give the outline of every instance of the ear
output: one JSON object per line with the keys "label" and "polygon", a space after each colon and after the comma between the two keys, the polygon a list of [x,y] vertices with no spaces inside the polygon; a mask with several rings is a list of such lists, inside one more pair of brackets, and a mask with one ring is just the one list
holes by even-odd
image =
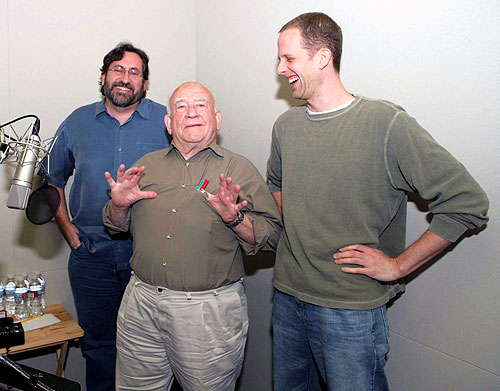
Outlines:
{"label": "ear", "polygon": [[105,75],[103,72],[101,75],[101,86],[104,86],[105,82]]}
{"label": "ear", "polygon": [[217,110],[215,114],[216,120],[216,130],[219,131],[221,126],[222,116],[222,112]]}
{"label": "ear", "polygon": [[171,124],[171,119],[169,114],[166,114],[164,118],[164,122],[166,126],[167,130],[170,135],[172,135]]}
{"label": "ear", "polygon": [[326,67],[331,63],[333,59],[333,55],[330,49],[326,48],[322,48],[316,53],[319,57],[319,65],[320,69],[324,69]]}

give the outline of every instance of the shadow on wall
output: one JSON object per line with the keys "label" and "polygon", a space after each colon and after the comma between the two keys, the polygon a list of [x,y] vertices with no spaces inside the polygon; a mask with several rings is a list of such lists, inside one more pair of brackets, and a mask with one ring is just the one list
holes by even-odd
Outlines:
{"label": "shadow on wall", "polygon": [[304,100],[297,99],[293,98],[292,94],[292,90],[287,79],[283,76],[276,75],[277,82],[279,83],[279,86],[275,96],[276,99],[286,101],[289,107],[301,106],[306,104]]}
{"label": "shadow on wall", "polygon": [[[14,210],[21,216],[15,216],[22,219],[16,231],[14,238],[14,244],[21,247],[33,249],[36,253],[36,256],[41,259],[53,259],[59,252],[64,251],[64,247],[67,246],[63,236],[60,232],[55,219],[53,219],[47,223],[42,225],[37,225],[33,224],[27,219],[25,210]],[[37,189],[41,184],[41,177],[34,177],[33,189]]]}
{"label": "shadow on wall", "polygon": [[275,259],[275,253],[267,252],[259,252],[257,255],[251,256],[243,255],[243,259],[245,271],[245,275],[249,276],[254,274],[260,269],[266,269],[274,267]]}
{"label": "shadow on wall", "polygon": [[[456,242],[452,244],[438,255],[412,273],[409,274],[405,279],[407,284],[411,283],[415,279],[431,267],[438,261],[449,253],[454,251],[455,247],[466,238],[474,236],[485,230],[487,228],[487,224],[479,228],[469,230],[464,233]],[[430,213],[428,205],[430,202],[421,198],[417,195],[409,192],[408,197],[408,203],[412,202],[411,203],[415,204],[419,211],[423,213],[427,213],[426,219],[430,225],[432,218],[432,213]]]}

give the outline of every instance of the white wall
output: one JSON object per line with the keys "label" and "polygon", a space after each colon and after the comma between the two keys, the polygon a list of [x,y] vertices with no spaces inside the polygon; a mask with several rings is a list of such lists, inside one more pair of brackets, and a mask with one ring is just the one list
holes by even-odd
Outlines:
{"label": "white wall", "polygon": [[[74,108],[99,99],[98,77],[103,55],[120,40],[129,40],[146,50],[151,58],[151,83],[148,96],[164,103],[172,90],[184,80],[198,79],[214,91],[224,116],[219,139],[223,146],[249,157],[264,175],[273,121],[291,105],[289,87],[275,75],[277,30],[286,22],[302,12],[321,11],[330,14],[344,30],[344,52],[341,73],[347,90],[367,96],[387,99],[402,105],[470,170],[487,192],[491,201],[491,221],[482,233],[466,238],[430,267],[411,280],[404,295],[389,309],[392,348],[387,369],[392,390],[496,390],[500,388],[500,306],[495,302],[500,293],[499,241],[499,122],[500,93],[499,4],[497,0],[432,2],[368,1],[295,0],[238,2],[228,0],[208,1],[89,1],[85,2],[0,0],[0,123],[31,112],[41,117],[42,135],[48,137]],[[75,316],[66,270],[68,250],[53,222],[37,228],[26,221],[23,213],[0,207],[0,277],[14,271],[41,269],[47,277],[50,303],[62,302]],[[249,300],[250,326],[247,356],[240,384],[240,390],[271,391],[271,348],[270,325],[273,256],[248,257],[246,287]],[[427,227],[426,214],[409,204],[408,241],[413,241]],[[66,375],[83,383],[83,360],[78,350],[71,349]],[[13,169],[0,165],[0,204],[5,205]],[[52,355],[26,361],[43,370],[56,366]]]}

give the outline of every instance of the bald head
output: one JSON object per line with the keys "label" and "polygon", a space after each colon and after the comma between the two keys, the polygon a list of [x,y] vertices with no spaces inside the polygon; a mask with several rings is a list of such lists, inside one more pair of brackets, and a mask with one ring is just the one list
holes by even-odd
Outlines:
{"label": "bald head", "polygon": [[174,108],[175,103],[182,99],[182,94],[185,90],[189,91],[193,89],[197,89],[205,91],[207,98],[211,102],[215,112],[215,97],[213,93],[200,83],[192,81],[189,81],[184,83],[177,87],[171,95],[169,101],[169,108],[171,113]]}

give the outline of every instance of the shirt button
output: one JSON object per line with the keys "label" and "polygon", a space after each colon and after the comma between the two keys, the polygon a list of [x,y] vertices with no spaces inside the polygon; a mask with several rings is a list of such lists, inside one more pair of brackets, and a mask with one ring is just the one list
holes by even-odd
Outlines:
{"label": "shirt button", "polygon": [[185,184],[181,184],[181,187],[184,188],[187,186]]}
{"label": "shirt button", "polygon": [[167,263],[165,262],[163,262],[162,266],[165,267],[166,267]]}
{"label": "shirt button", "polygon": [[172,209],[172,213],[176,213],[178,211],[176,209]]}
{"label": "shirt button", "polygon": [[171,239],[171,235],[167,235],[166,237],[167,239]]}
{"label": "shirt button", "polygon": [[188,162],[186,162],[186,166],[189,166],[191,164]]}
{"label": "shirt button", "polygon": [[121,152],[122,150],[122,148],[119,148],[118,151]]}

